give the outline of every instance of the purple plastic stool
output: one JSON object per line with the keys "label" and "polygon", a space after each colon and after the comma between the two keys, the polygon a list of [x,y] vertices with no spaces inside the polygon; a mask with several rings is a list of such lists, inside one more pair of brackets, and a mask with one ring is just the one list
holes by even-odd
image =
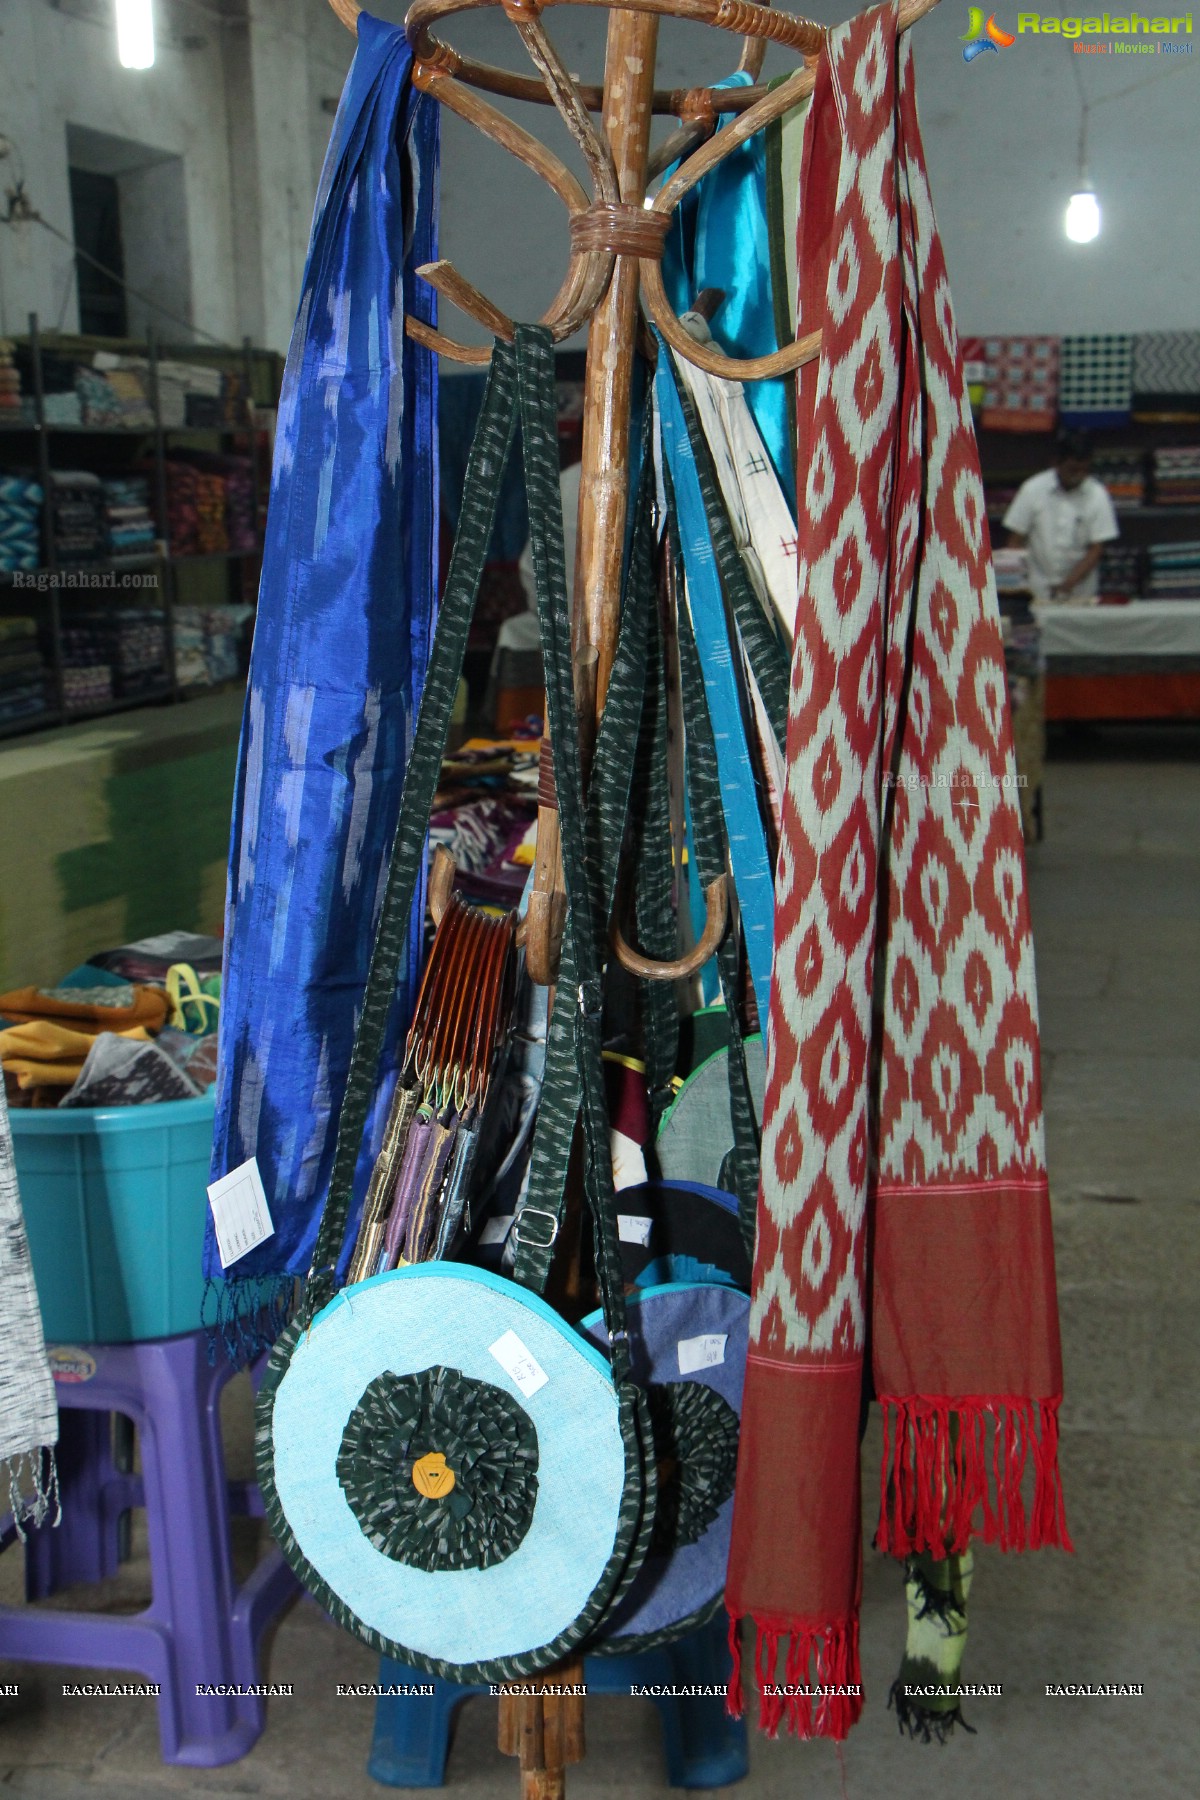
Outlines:
{"label": "purple plastic stool", "polygon": [[[150,1607],[131,1618],[37,1607],[0,1607],[0,1658],[132,1671],[160,1685],[158,1708],[163,1761],[207,1768],[237,1760],[249,1751],[265,1727],[262,1697],[197,1695],[197,1685],[251,1686],[258,1683],[258,1649],[265,1627],[299,1590],[279,1550],[272,1548],[237,1592],[232,1584],[229,1513],[262,1514],[256,1485],[226,1482],[219,1416],[219,1393],[234,1371],[223,1356],[210,1366],[206,1331],[184,1335],[123,1345],[51,1346],[60,1416],[61,1525],[30,1531],[26,1554],[27,1598],[42,1599],[71,1582],[97,1580],[116,1571],[119,1517],[131,1507],[146,1508],[153,1596]],[[112,1455],[110,1414],[129,1417],[138,1428],[143,1474],[117,1468]],[[0,1543],[15,1536],[11,1523]]]}

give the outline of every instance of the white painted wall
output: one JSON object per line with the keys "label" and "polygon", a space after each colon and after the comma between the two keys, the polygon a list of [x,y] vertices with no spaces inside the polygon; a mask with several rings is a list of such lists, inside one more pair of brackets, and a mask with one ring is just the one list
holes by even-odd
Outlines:
{"label": "white painted wall", "polygon": [[[947,0],[916,29],[918,87],[930,174],[962,331],[1047,332],[1184,328],[1200,325],[1200,237],[1193,212],[1200,179],[1200,53],[1180,59],[1077,56],[1063,40],[1021,38],[1012,49],[962,64],[963,6]],[[286,347],[296,303],[318,172],[332,120],[321,102],[338,95],[354,44],[323,0],[245,0],[239,19],[225,26],[186,0],[157,0],[167,25],[203,35],[207,47],[190,52],[162,42],[154,69],[140,74],[119,69],[112,28],[58,12],[43,0],[0,0],[0,131],[18,144],[32,201],[59,228],[71,231],[65,132],[68,123],[136,141],[183,159],[192,318],[207,333]],[[539,315],[558,286],[567,259],[566,215],[544,185],[457,118],[444,116],[442,250],[515,317]],[[32,307],[50,324],[76,325],[72,255],[35,226],[0,230],[0,331],[21,331]],[[660,41],[660,83],[683,86],[720,76],[734,60],[732,43],[699,27],[666,23]],[[1104,234],[1091,246],[1071,246],[1062,232],[1062,212],[1074,181],[1081,84],[1093,102],[1089,165],[1104,208]],[[605,15],[597,9],[560,7],[547,17],[570,68],[600,79]],[[521,69],[525,54],[499,10],[456,19],[446,32],[462,48]],[[578,169],[576,149],[549,110],[512,107]],[[10,184],[14,163],[0,160],[0,192]],[[815,14],[834,17],[832,0],[817,0]],[[398,20],[402,6],[380,4],[379,13]],[[768,69],[789,66],[773,52]]]}

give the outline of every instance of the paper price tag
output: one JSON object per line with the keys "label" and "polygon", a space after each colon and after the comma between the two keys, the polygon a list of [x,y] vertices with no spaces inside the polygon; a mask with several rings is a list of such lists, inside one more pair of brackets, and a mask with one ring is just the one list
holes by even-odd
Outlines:
{"label": "paper price tag", "polygon": [[618,1230],[620,1241],[647,1247],[650,1243],[653,1222],[651,1218],[635,1215],[618,1214]]}
{"label": "paper price tag", "polygon": [[492,1216],[484,1223],[479,1240],[481,1246],[497,1245],[505,1242],[512,1227],[514,1214]]}
{"label": "paper price tag", "polygon": [[535,1358],[514,1331],[509,1329],[488,1349],[521,1391],[527,1398],[539,1391],[548,1381],[548,1377]]}
{"label": "paper price tag", "polygon": [[207,1191],[214,1222],[219,1257],[223,1268],[228,1268],[273,1234],[274,1228],[256,1160],[252,1158],[208,1187]]}
{"label": "paper price tag", "polygon": [[702,1335],[677,1341],[677,1352],[679,1372],[683,1375],[723,1364],[728,1333]]}

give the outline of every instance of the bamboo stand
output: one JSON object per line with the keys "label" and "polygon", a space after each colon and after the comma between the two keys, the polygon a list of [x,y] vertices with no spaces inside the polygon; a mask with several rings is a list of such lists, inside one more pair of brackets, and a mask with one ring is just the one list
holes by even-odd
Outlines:
{"label": "bamboo stand", "polygon": [[[735,360],[695,343],[669,305],[659,266],[663,236],[677,203],[709,170],[760,129],[811,95],[826,27],[746,0],[414,0],[405,21],[414,56],[413,83],[489,135],[547,181],[571,214],[572,254],[566,278],[542,321],[560,342],[588,323],[580,494],[572,624],[576,692],[586,775],[616,649],[627,506],[633,369],[643,308],[675,353],[728,380],[757,380],[794,371],[818,355],[821,333],[813,331],[767,356]],[[566,1766],[582,1760],[585,1748],[582,1694],[543,1691],[582,1686],[582,1661],[577,1659],[529,1679],[500,1700],[499,1749],[520,1759],[521,1800],[563,1800]],[[744,37],[739,67],[757,81],[768,39],[799,53],[803,66],[773,88],[658,90],[654,86],[659,14],[706,23]],[[564,908],[557,810],[548,791],[540,798],[534,884],[526,931],[526,965],[532,980],[555,983]],[[432,36],[432,23],[487,4],[501,4],[538,72],[523,76],[479,63]],[[541,23],[541,13],[556,4],[606,5],[610,12],[603,88],[580,84],[566,71]],[[591,197],[561,160],[473,89],[556,107],[584,154],[594,186]],[[614,933],[614,949],[622,964],[650,979],[675,980],[707,961],[725,931],[724,880],[712,884],[704,936],[686,958],[668,963],[642,958]],[[442,295],[500,339],[513,341],[515,323],[444,260],[417,271]],[[438,353],[472,365],[490,361],[490,349],[460,343],[409,318],[408,333]],[[651,159],[649,141],[653,115],[674,115],[681,123]],[[902,30],[932,10],[937,0],[900,0]],[[645,200],[648,182],[679,158],[687,158],[652,201]],[[358,0],[329,0],[335,14],[356,33]],[[741,115],[716,135],[718,110]]]}

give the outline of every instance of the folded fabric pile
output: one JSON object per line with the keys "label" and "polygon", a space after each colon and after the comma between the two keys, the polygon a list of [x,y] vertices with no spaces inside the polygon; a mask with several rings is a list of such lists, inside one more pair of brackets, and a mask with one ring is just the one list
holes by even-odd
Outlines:
{"label": "folded fabric pile", "polygon": [[106,952],[73,969],[53,988],[25,987],[0,996],[0,1059],[10,1103],[22,1106],[91,1106],[130,1105],[192,1097],[203,1093],[215,1078],[217,1047],[215,1017],[219,1004],[220,940],[183,932],[171,932]]}
{"label": "folded fabric pile", "polygon": [[1200,599],[1200,539],[1152,544],[1148,552],[1148,578],[1144,595],[1149,599]]}
{"label": "folded fabric pile", "polygon": [[153,549],[155,538],[154,522],[150,508],[149,480],[141,475],[104,479],[103,486],[110,552],[113,558],[143,554]]}
{"label": "folded fabric pile", "polygon": [[1029,587],[1028,551],[1023,548],[994,549],[992,558],[997,591],[1001,593],[1028,593]]}
{"label": "folded fabric pile", "polygon": [[29,617],[0,618],[0,727],[35,716],[47,709],[46,668],[38,643],[36,621]]}
{"label": "folded fabric pile", "polygon": [[122,424],[122,409],[117,395],[111,383],[104,375],[93,369],[82,367],[76,373],[75,386],[79,401],[82,423],[110,427]]}
{"label": "folded fabric pile", "polygon": [[165,615],[160,608],[133,607],[72,612],[62,628],[65,698],[75,707],[101,704],[111,699],[137,696],[164,684],[167,670]]}
{"label": "folded fabric pile", "polygon": [[209,554],[225,551],[228,547],[225,513],[225,482],[220,474],[197,466],[194,461],[172,456],[166,461],[168,532],[172,553],[177,556]]}
{"label": "folded fabric pile", "polygon": [[1120,511],[1144,504],[1146,489],[1146,462],[1144,451],[1128,448],[1100,448],[1094,452],[1092,472],[1106,487],[1116,509]]}
{"label": "folded fabric pile", "polygon": [[240,553],[252,552],[257,545],[253,467],[250,458],[230,456],[223,458],[225,491],[225,521],[229,550]]}
{"label": "folded fabric pile", "polygon": [[252,617],[254,609],[248,605],[229,603],[209,607],[177,606],[173,613],[176,679],[180,686],[207,686],[237,677],[242,668],[241,644],[246,622]]}
{"label": "folded fabric pile", "polygon": [[989,429],[1017,431],[1053,430],[1058,400],[1059,342],[1056,338],[1022,337],[982,339],[984,377],[982,424]]}
{"label": "folded fabric pile", "polygon": [[[222,944],[219,938],[177,930],[158,934],[91,955],[86,969],[101,970],[106,979],[117,978],[131,983],[156,985],[165,988],[170,969],[177,964],[188,964],[198,975],[205,976],[220,972],[222,965]],[[72,971],[72,980],[82,971]]]}
{"label": "folded fabric pile", "polygon": [[429,840],[431,853],[440,845],[449,850],[459,870],[459,889],[472,900],[508,905],[519,901],[532,858],[525,845],[536,817],[539,741],[474,738],[444,759],[431,817]]}
{"label": "folded fabric pile", "polygon": [[[188,397],[199,395],[221,404],[224,384],[221,371],[202,365],[169,360],[159,360],[156,371],[159,409],[162,426],[166,429],[177,429],[193,422],[207,422],[189,419]],[[102,351],[93,356],[93,369],[101,372],[108,382],[122,413],[118,422],[128,427],[154,425],[154,414],[149,400],[152,390],[150,364],[146,358]]]}
{"label": "folded fabric pile", "polygon": [[1099,566],[1099,593],[1106,598],[1135,598],[1140,591],[1140,551],[1134,547],[1117,543],[1104,545]]}
{"label": "folded fabric pile", "polygon": [[110,665],[96,663],[89,666],[64,667],[62,673],[63,709],[68,712],[79,712],[110,704],[114,698],[113,672]]}
{"label": "folded fabric pile", "polygon": [[19,417],[21,408],[21,388],[20,375],[14,357],[14,346],[11,340],[0,338],[0,421],[11,422]]}
{"label": "folded fabric pile", "polygon": [[86,471],[53,471],[50,480],[50,526],[60,564],[79,564],[103,559],[107,552],[107,527],[103,484],[98,476]]}
{"label": "folded fabric pile", "polygon": [[0,572],[33,571],[41,565],[41,517],[43,489],[36,481],[16,475],[0,476]]}
{"label": "folded fabric pile", "polygon": [[94,986],[65,985],[52,988],[25,987],[0,995],[0,1060],[10,1105],[57,1105],[81,1074],[96,1039],[103,1033],[143,1045],[167,1022],[168,1000],[162,989],[110,981],[101,973]]}
{"label": "folded fabric pile", "polygon": [[1168,448],[1157,448],[1154,452],[1153,474],[1155,503],[1161,505],[1200,505],[1200,445]]}

